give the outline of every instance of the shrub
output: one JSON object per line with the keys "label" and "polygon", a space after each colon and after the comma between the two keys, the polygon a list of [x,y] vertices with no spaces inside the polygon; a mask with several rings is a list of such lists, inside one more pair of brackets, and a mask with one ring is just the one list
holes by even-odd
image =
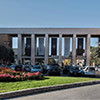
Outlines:
{"label": "shrub", "polygon": [[43,74],[39,72],[33,73],[27,72],[29,73],[23,72],[13,71],[12,69],[8,68],[0,68],[0,81],[5,82],[12,82],[10,81],[14,82],[12,81],[18,81],[31,80],[38,80],[43,79]]}

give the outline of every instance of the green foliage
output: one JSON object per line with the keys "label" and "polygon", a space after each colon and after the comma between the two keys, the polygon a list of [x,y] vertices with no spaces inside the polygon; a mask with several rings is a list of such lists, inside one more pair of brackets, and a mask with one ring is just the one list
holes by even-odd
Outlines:
{"label": "green foliage", "polygon": [[8,48],[2,45],[0,45],[0,62],[3,63],[7,63],[5,64],[9,63],[13,63],[14,61],[14,53],[12,49],[10,48]]}
{"label": "green foliage", "polygon": [[56,64],[58,63],[54,60],[56,59],[50,58],[48,62],[48,64]]}
{"label": "green foliage", "polygon": [[96,50],[96,55],[99,59],[100,57],[100,46],[98,46],[98,48]]}
{"label": "green foliage", "polygon": [[97,65],[100,65],[100,47],[93,47],[89,48],[91,49],[91,58],[90,63],[92,66],[93,62]]}

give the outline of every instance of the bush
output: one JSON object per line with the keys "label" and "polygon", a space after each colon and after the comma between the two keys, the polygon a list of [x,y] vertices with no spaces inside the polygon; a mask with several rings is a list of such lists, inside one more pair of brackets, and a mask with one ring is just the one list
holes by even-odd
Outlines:
{"label": "bush", "polygon": [[29,73],[23,72],[13,71],[12,69],[8,68],[2,68],[4,67],[0,68],[0,81],[5,82],[9,82],[18,81],[31,80],[39,80],[43,79],[43,74],[39,72],[33,73],[27,72]]}

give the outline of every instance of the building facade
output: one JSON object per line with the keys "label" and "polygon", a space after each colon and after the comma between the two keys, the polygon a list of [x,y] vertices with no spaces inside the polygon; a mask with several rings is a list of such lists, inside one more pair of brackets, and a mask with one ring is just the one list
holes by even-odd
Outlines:
{"label": "building facade", "polygon": [[[18,39],[17,59],[17,63],[23,63],[24,61],[25,60],[30,61],[32,65],[36,65],[35,64],[38,59],[43,59],[45,64],[45,65],[49,63],[49,59],[54,58],[52,59],[57,59],[57,63],[61,66],[62,66],[62,60],[65,59],[71,59],[71,63],[72,65],[76,65],[77,58],[78,59],[84,59],[85,65],[89,66],[90,64],[90,41],[91,37],[95,37],[99,38],[100,36],[100,28],[0,28],[0,44],[2,44],[2,42],[6,41],[6,40],[11,42],[13,37],[17,37]],[[5,37],[5,40],[2,40],[5,34],[6,37],[7,35],[7,40]],[[72,51],[70,51],[71,49],[69,48],[72,48]],[[9,46],[12,47],[12,44]],[[62,49],[63,51],[63,56],[62,53]],[[77,38],[77,42],[76,44],[76,40]],[[100,44],[99,41],[98,44]],[[72,44],[72,45],[69,44],[73,43]],[[100,42],[100,39],[98,39],[99,40]],[[9,37],[11,38],[8,38]]]}

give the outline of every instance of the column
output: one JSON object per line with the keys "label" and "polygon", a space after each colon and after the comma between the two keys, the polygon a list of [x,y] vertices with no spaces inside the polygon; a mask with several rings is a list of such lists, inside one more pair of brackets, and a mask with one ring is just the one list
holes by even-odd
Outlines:
{"label": "column", "polygon": [[18,34],[18,64],[22,64],[22,35],[20,34]]}
{"label": "column", "polygon": [[85,39],[85,58],[87,55],[87,36]]}
{"label": "column", "polygon": [[48,59],[49,51],[49,38],[48,34],[45,34],[45,65],[49,64],[48,63]]}
{"label": "column", "polygon": [[100,45],[100,35],[98,38],[98,48]]}
{"label": "column", "polygon": [[75,66],[76,64],[76,34],[73,34],[72,43],[72,65]]}
{"label": "column", "polygon": [[25,48],[24,37],[22,37],[22,55],[26,54],[25,53]]}
{"label": "column", "polygon": [[31,65],[35,65],[35,35],[33,34],[31,34]]}
{"label": "column", "polygon": [[62,34],[59,34],[59,64],[61,68],[62,66]]}
{"label": "column", "polygon": [[89,66],[90,64],[90,41],[91,35],[89,33],[87,36],[87,50],[86,54],[87,54],[86,62],[86,66]]}

